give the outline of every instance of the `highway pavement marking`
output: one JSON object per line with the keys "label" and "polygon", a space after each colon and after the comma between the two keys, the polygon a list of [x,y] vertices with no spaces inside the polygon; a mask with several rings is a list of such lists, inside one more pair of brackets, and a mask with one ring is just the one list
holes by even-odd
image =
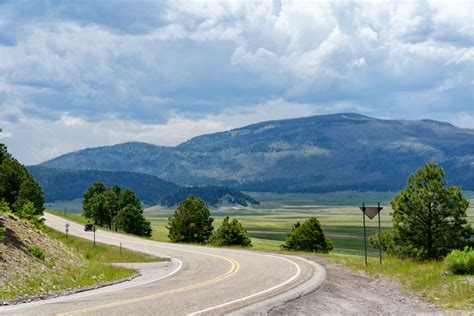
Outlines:
{"label": "highway pavement marking", "polygon": [[292,261],[286,258],[277,256],[262,254],[259,255],[274,257],[287,261],[291,263],[296,267],[297,271],[297,273],[291,278],[281,283],[270,288],[248,296],[241,298],[228,302],[218,305],[211,307],[198,311],[188,314],[188,316],[192,316],[197,315],[208,312],[212,310],[213,310],[240,302],[261,295],[274,290],[283,286],[291,282],[297,278],[301,273],[301,269],[299,265]]}
{"label": "highway pavement marking", "polygon": [[[157,298],[165,295],[178,293],[192,289],[212,284],[220,281],[237,273],[240,268],[239,262],[234,259],[215,254],[206,253],[201,251],[196,251],[163,246],[154,246],[155,247],[178,251],[199,254],[218,258],[229,262],[231,267],[227,272],[215,278],[188,286],[168,291],[157,293],[150,295],[128,300],[107,304],[100,305],[92,307],[69,312],[57,314],[58,316],[75,315],[107,308],[134,303]],[[149,243],[134,241],[127,241],[127,243],[133,243],[146,246],[150,246]],[[116,238],[108,236],[99,236],[106,239],[120,240]]]}
{"label": "highway pavement marking", "polygon": [[[212,279],[194,284],[185,287],[163,292],[128,300],[113,303],[105,304],[83,309],[58,314],[58,316],[63,316],[76,315],[97,310],[134,303],[157,298],[170,294],[180,293],[188,290],[212,284],[220,281],[237,273],[240,268],[239,262],[234,259],[215,254],[205,253],[207,252],[189,250],[163,246],[161,245],[151,245],[148,243],[136,241],[125,241],[128,243],[132,243],[177,251],[199,254],[218,258],[227,261],[231,264],[231,269],[222,275]],[[259,255],[277,258],[289,262],[295,266],[297,272],[289,279],[277,285],[270,288],[251,295],[228,302],[208,308],[194,312],[188,315],[196,315],[200,314],[236,303],[267,293],[283,286],[295,280],[301,273],[301,269],[299,265],[291,260],[280,256],[257,253]],[[121,240],[111,236],[105,236],[96,232],[100,237],[111,240],[119,241]],[[136,238],[136,237],[129,236],[129,237]],[[178,260],[180,259],[172,258]]]}

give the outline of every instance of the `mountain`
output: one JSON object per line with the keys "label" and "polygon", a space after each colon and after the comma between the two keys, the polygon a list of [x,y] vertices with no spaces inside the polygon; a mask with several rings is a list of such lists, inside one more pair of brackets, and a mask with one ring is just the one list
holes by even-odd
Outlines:
{"label": "mountain", "polygon": [[224,187],[208,185],[203,187],[183,187],[170,194],[165,196],[160,199],[160,204],[166,206],[170,207],[178,204],[189,196],[192,195],[203,199],[208,205],[217,206],[220,204],[237,204],[245,206],[252,204],[256,205],[260,203],[253,198],[234,189],[231,189]]}
{"label": "mountain", "polygon": [[140,200],[148,204],[158,203],[170,207],[178,204],[190,195],[193,195],[204,200],[208,205],[215,206],[222,203],[238,204],[245,205],[259,203],[251,197],[236,190],[223,187],[208,186],[204,187],[181,187],[171,182],[165,181],[154,176],[137,173],[121,171],[79,170],[61,169],[57,169],[39,166],[31,166],[27,168],[40,185],[44,193],[46,201],[50,202],[57,201],[67,201],[82,198],[85,191],[93,182],[102,182],[107,186],[111,186],[117,184],[122,188],[132,188],[140,199]]}
{"label": "mountain", "polygon": [[82,150],[66,154],[41,164],[48,167],[71,169],[92,169],[118,171],[125,170],[153,175],[183,185],[210,184],[225,185],[242,190],[289,192],[323,192],[345,190],[397,190],[404,186],[409,175],[427,162],[434,161],[446,167],[448,180],[453,184],[462,184],[465,189],[474,189],[474,130],[459,128],[447,123],[430,120],[384,120],[351,113],[344,113],[294,119],[264,122],[228,131],[195,137],[175,147],[166,147],[134,142]]}

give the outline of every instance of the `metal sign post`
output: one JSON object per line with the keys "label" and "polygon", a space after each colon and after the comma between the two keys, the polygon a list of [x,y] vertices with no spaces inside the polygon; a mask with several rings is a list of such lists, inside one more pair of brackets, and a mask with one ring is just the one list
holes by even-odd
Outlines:
{"label": "metal sign post", "polygon": [[364,241],[365,261],[366,268],[368,264],[367,252],[367,248],[366,227],[365,216],[367,216],[371,221],[377,214],[378,218],[378,222],[379,240],[379,256],[380,266],[382,263],[382,253],[381,234],[380,213],[380,211],[384,208],[382,207],[381,207],[379,202],[377,207],[366,207],[364,202],[361,208],[360,206],[360,208],[362,212],[364,231]]}
{"label": "metal sign post", "polygon": [[68,238],[69,226],[70,226],[69,223],[66,223],[65,226],[66,240]]}
{"label": "metal sign post", "polygon": [[93,227],[93,233],[94,239],[93,242],[95,248],[96,245],[96,230],[95,223]]}

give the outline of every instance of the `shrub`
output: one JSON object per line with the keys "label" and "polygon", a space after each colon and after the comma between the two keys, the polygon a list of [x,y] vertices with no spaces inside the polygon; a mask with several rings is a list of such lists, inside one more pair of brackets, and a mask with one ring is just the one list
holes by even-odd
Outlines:
{"label": "shrub", "polygon": [[0,227],[0,241],[4,241],[3,240],[5,236],[6,228],[4,227]]}
{"label": "shrub", "polygon": [[332,250],[333,246],[332,242],[328,239],[326,239],[320,224],[316,217],[309,217],[302,225],[298,222],[294,225],[292,230],[288,234],[285,243],[281,245],[282,248],[288,250],[302,251],[321,252],[326,253]]}
{"label": "shrub", "polygon": [[193,196],[189,196],[186,200],[180,203],[176,210],[174,215],[168,219],[168,227],[169,232],[168,236],[171,241],[178,242],[193,242],[202,243],[206,242],[212,234],[213,228],[212,223],[214,219],[210,216],[210,212],[204,201]]}
{"label": "shrub", "polygon": [[218,246],[230,246],[234,245],[246,247],[252,247],[251,240],[246,230],[243,228],[241,223],[236,219],[231,220],[227,216],[223,221],[221,225],[211,238],[211,244]]}
{"label": "shrub", "polygon": [[454,274],[474,274],[474,250],[466,246],[463,251],[459,250],[455,250],[451,251],[449,255],[445,258],[445,262],[448,270]]}
{"label": "shrub", "polygon": [[39,246],[32,244],[27,247],[27,248],[30,253],[37,258],[44,261],[45,259],[45,255],[43,251]]}

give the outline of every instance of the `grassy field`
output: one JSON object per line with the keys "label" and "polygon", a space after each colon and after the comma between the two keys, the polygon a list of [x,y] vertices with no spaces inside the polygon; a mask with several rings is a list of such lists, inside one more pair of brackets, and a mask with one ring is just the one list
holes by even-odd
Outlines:
{"label": "grassy field", "polygon": [[[334,243],[336,253],[355,254],[362,255],[364,246],[363,239],[362,216],[359,206],[364,202],[368,205],[376,205],[379,201],[384,208],[381,213],[381,222],[382,230],[392,228],[390,201],[396,193],[392,192],[343,192],[319,194],[283,194],[250,192],[251,195],[261,202],[260,205],[245,207],[240,206],[226,207],[211,210],[212,215],[215,219],[215,226],[219,225],[224,217],[228,216],[239,219],[252,238],[254,250],[279,250],[279,246],[294,223],[303,221],[310,216],[316,216],[320,221],[326,234]],[[165,208],[158,206],[145,208],[145,215],[152,222],[153,230],[152,239],[160,241],[168,241],[166,225],[168,217],[174,213],[174,209]],[[80,210],[80,200],[69,202],[61,202],[49,205],[59,211],[53,212],[84,224],[87,220],[71,210]],[[470,223],[474,223],[474,192],[470,191],[463,193],[470,201],[470,207],[468,211],[468,219]],[[367,237],[377,232],[377,217],[371,221],[367,221]],[[375,256],[379,253],[369,245],[368,250],[369,255]],[[63,211],[67,206],[67,213]]]}

